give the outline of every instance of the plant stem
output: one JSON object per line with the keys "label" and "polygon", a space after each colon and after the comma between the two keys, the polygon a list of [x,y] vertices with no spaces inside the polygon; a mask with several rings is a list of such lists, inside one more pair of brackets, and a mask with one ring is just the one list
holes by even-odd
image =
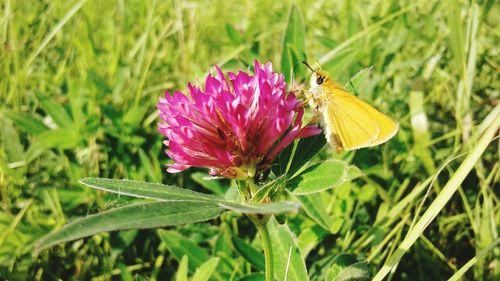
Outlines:
{"label": "plant stem", "polygon": [[[269,219],[269,215],[266,216],[261,214],[248,214],[248,217],[256,227],[261,238],[263,250],[264,250],[265,264],[265,281],[274,281],[274,265],[272,247],[271,239],[267,228],[266,224]],[[253,176],[254,174],[247,179],[247,187],[250,194],[250,199],[257,193],[258,187],[255,183]]]}
{"label": "plant stem", "polygon": [[258,190],[258,186],[256,185],[253,177],[247,180],[248,187],[251,195],[252,198]]}
{"label": "plant stem", "polygon": [[265,281],[274,281],[274,265],[272,249],[272,245],[269,233],[265,224],[268,219],[268,216],[262,219],[258,219],[257,217],[250,215],[249,218],[255,225],[261,237],[262,245],[264,250],[265,262]]}

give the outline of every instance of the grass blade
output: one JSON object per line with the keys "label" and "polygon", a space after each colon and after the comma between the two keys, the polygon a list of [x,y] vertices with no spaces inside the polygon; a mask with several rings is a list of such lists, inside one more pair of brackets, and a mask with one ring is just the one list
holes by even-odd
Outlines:
{"label": "grass blade", "polygon": [[301,14],[297,6],[293,5],[290,10],[288,18],[288,23],[284,34],[282,47],[281,66],[281,70],[285,75],[287,84],[291,82],[293,78],[292,79],[294,65],[301,61],[305,60],[305,30]]}
{"label": "grass blade", "polygon": [[376,275],[373,280],[382,280],[389,272],[401,259],[426,228],[443,208],[457,190],[460,185],[472,169],[477,161],[490,143],[500,125],[500,113],[496,117],[492,122],[488,129],[480,139],[477,144],[444,187],[421,218],[409,232],[398,248]]}
{"label": "grass blade", "polygon": [[26,63],[26,68],[30,66],[31,64],[35,59],[42,51],[51,40],[62,28],[69,20],[72,17],[76,14],[87,0],[81,0],[72,7],[66,14],[58,23],[49,33],[43,40],[41,44],[38,47],[29,57]]}
{"label": "grass blade", "polygon": [[253,266],[257,269],[261,271],[265,271],[264,255],[249,244],[236,236],[232,236],[231,239],[233,245],[237,252],[243,257]]}
{"label": "grass blade", "polygon": [[500,238],[497,238],[486,248],[479,252],[475,257],[470,260],[449,278],[448,281],[455,281],[462,280],[461,278],[472,266],[478,262],[478,260],[485,256],[488,252],[496,247],[500,241]]}
{"label": "grass blade", "polygon": [[386,23],[400,16],[413,9],[417,4],[412,4],[389,15],[377,22],[371,25],[364,30],[354,35],[341,43],[335,48],[324,55],[319,59],[319,64],[325,64],[334,58],[338,54],[349,46],[354,42],[371,33],[375,31],[381,27]]}

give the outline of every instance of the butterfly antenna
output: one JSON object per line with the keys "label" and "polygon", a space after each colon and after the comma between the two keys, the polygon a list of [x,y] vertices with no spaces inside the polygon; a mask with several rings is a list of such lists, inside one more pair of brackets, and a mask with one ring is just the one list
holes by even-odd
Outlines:
{"label": "butterfly antenna", "polygon": [[302,63],[308,67],[312,72],[317,73],[317,71],[312,68],[306,61],[302,61]]}
{"label": "butterfly antenna", "polygon": [[317,65],[319,70],[323,70],[321,68],[321,65],[318,59],[317,58],[316,63]]}

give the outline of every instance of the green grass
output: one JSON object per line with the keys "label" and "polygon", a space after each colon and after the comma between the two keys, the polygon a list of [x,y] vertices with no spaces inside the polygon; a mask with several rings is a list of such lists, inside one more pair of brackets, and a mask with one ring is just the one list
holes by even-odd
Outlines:
{"label": "green grass", "polygon": [[[225,1],[24,1],[2,0],[0,8],[0,278],[12,280],[81,280],[169,280],[179,268],[197,278],[216,267],[214,280],[235,280],[259,270],[234,247],[231,237],[237,237],[249,247],[260,250],[260,242],[251,223],[243,216],[229,212],[208,224],[197,224],[168,229],[170,237],[184,237],[186,244],[170,245],[165,231],[146,230],[106,233],[51,248],[33,257],[34,242],[45,234],[80,216],[128,203],[132,199],[86,188],[77,182],[84,177],[124,178],[176,185],[208,193],[235,192],[235,182],[202,181],[199,168],[177,175],[166,174],[164,165],[170,161],[163,153],[162,138],[157,131],[156,102],[165,90],[184,89],[188,80],[200,84],[212,64],[218,64],[225,70],[247,69],[253,60],[272,61],[275,69],[289,69],[293,56],[306,58],[312,65],[316,60],[342,85],[362,69],[373,66],[370,76],[357,91],[359,96],[395,118],[400,124],[400,131],[389,143],[376,148],[338,155],[329,150],[323,150],[318,157],[345,159],[358,167],[367,175],[311,198],[329,220],[315,221],[305,210],[287,218],[278,216],[278,222],[287,221],[304,255],[311,280],[322,280],[338,253],[347,252],[366,262],[373,274],[387,274],[389,280],[493,280],[500,278],[498,239],[499,210],[498,191],[500,172],[498,138],[490,141],[498,132],[500,85],[498,78],[500,42],[500,8],[492,1],[417,1],[407,6],[401,1],[242,1],[236,4]],[[298,69],[294,85],[299,88],[307,75],[306,69]],[[294,29],[286,30],[290,10],[294,2],[298,7],[293,13]],[[289,47],[283,48],[284,36]]]}

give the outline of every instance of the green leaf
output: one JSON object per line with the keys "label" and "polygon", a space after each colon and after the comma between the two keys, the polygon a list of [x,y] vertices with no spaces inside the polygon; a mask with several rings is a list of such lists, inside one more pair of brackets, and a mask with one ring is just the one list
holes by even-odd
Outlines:
{"label": "green leaf", "polygon": [[219,206],[225,209],[236,211],[241,213],[250,214],[268,214],[291,213],[296,213],[299,208],[299,204],[292,202],[275,202],[271,203],[261,204],[241,203],[243,204],[228,202],[220,202]]}
{"label": "green leaf", "polygon": [[20,111],[4,111],[5,116],[14,122],[14,124],[27,133],[35,135],[46,131],[50,128],[44,125],[42,121],[30,114],[25,113]]}
{"label": "green leaf", "polygon": [[366,202],[368,202],[374,199],[377,195],[377,188],[375,185],[371,184],[365,184],[365,185],[361,187],[360,191],[357,196],[358,201],[362,204]]}
{"label": "green leaf", "polygon": [[229,38],[230,38],[233,43],[238,44],[242,44],[244,41],[239,31],[231,25],[230,24],[226,24],[226,31]]}
{"label": "green leaf", "polygon": [[339,42],[333,39],[329,36],[327,36],[317,35],[316,37],[315,35],[315,39],[324,46],[329,49],[333,49],[339,45]]}
{"label": "green leaf", "polygon": [[288,227],[287,225],[280,225],[273,216],[268,221],[267,226],[271,239],[273,242],[272,249],[274,264],[274,272],[276,280],[300,281],[309,280],[304,260],[298,248],[295,236]]}
{"label": "green leaf", "polygon": [[452,5],[446,10],[447,14],[447,19],[449,26],[449,45],[454,62],[453,68],[455,69],[457,73],[461,73],[462,69],[465,69],[466,60],[465,35],[464,28],[461,15],[462,6],[458,4],[458,1],[451,1]]}
{"label": "green leaf", "polygon": [[293,5],[290,10],[288,17],[288,21],[286,29],[283,37],[281,61],[281,71],[285,74],[286,82],[289,83],[292,81],[293,67],[298,63],[305,60],[305,30],[302,17],[296,5]]}
{"label": "green leaf", "polygon": [[369,67],[361,70],[356,74],[347,82],[345,86],[344,85],[345,90],[358,96],[360,92],[363,92],[363,87],[368,79],[373,69],[373,67]]}
{"label": "green leaf", "polygon": [[157,181],[161,181],[162,177],[162,174],[161,169],[156,168],[149,157],[142,148],[139,148],[138,151],[139,157],[141,161],[141,164],[146,173],[150,180]]}
{"label": "green leaf", "polygon": [[188,257],[187,255],[183,255],[181,259],[178,266],[177,271],[175,275],[175,281],[189,281],[188,276]]}
{"label": "green leaf", "polygon": [[326,230],[318,225],[314,225],[311,227],[307,227],[302,231],[297,239],[298,246],[302,254],[307,257],[311,250],[315,248],[321,240],[329,234]]}
{"label": "green leaf", "polygon": [[134,280],[132,275],[126,265],[121,262],[119,262],[118,265],[118,267],[120,271],[120,277],[122,281],[132,281]]}
{"label": "green leaf", "polygon": [[168,231],[160,229],[157,232],[160,238],[165,244],[171,254],[179,261],[183,256],[187,256],[189,260],[189,268],[190,272],[193,272],[199,267],[206,262],[209,258],[207,251],[199,246],[189,239],[181,235],[175,231]]}
{"label": "green leaf", "polygon": [[348,165],[347,163],[339,160],[329,160],[313,165],[288,182],[288,188],[292,189],[294,194],[299,195],[308,194],[323,191],[332,188],[362,175],[361,171],[357,167]]}
{"label": "green leaf", "polygon": [[482,3],[484,3],[482,12],[481,13],[480,23],[482,24],[488,17],[489,14],[495,2],[495,0],[486,0],[486,1]]}
{"label": "green leaf", "polygon": [[253,266],[257,269],[263,271],[265,270],[264,255],[243,240],[235,236],[232,236],[231,239],[234,246],[238,253],[244,258]]}
{"label": "green leaf", "polygon": [[114,254],[119,255],[123,253],[134,241],[137,236],[139,230],[135,229],[131,229],[133,230],[128,230],[120,231],[110,242],[110,244],[113,250],[112,250]]}
{"label": "green leaf", "polygon": [[173,186],[169,186],[157,183],[150,183],[127,180],[119,180],[99,178],[86,178],[80,181],[84,185],[97,189],[115,193],[122,195],[159,200],[160,201],[209,202],[218,203],[218,207],[243,213],[249,213],[253,214],[258,213],[263,214],[294,213],[298,211],[299,205],[293,202],[280,202],[263,204],[239,203],[226,201],[213,195],[201,193]]}
{"label": "green leaf", "polygon": [[[233,251],[233,247],[231,247],[230,238],[230,231],[227,229],[220,229],[219,234],[214,237],[215,241],[212,248],[212,253],[218,253],[216,254],[220,256],[224,255],[227,256],[232,255]],[[222,265],[226,266],[226,262]],[[228,262],[232,264],[233,261]]]}
{"label": "green leaf", "polygon": [[337,275],[333,278],[332,279],[328,279],[329,276],[327,272],[327,278],[324,280],[333,281],[349,281],[354,280],[359,281],[370,280],[371,276],[371,273],[368,267],[365,262],[359,262],[352,265],[351,265],[344,269]]}
{"label": "green leaf", "polygon": [[20,165],[25,162],[25,158],[26,160],[24,149],[20,141],[19,135],[16,129],[12,126],[10,121],[4,119],[1,123],[2,128],[0,130],[1,135],[0,136],[1,143],[3,147],[5,153],[6,159],[8,164],[12,164],[16,166]]}
{"label": "green leaf", "polygon": [[271,193],[278,188],[282,184],[283,178],[284,177],[278,177],[268,182],[259,188],[258,190],[251,199],[250,202],[254,203],[255,202],[261,202]]}
{"label": "green leaf", "polygon": [[81,238],[103,232],[128,229],[135,229],[150,228],[206,221],[220,216],[221,209],[213,202],[197,202],[173,201],[171,202],[159,202],[134,204],[110,210],[78,219],[47,235],[38,241],[37,246],[37,250],[39,250],[61,243]]}
{"label": "green leaf", "polygon": [[122,120],[124,124],[126,124],[133,128],[139,127],[139,123],[143,120],[146,113],[149,108],[145,106],[135,106],[133,107],[128,109]]}
{"label": "green leaf", "polygon": [[197,268],[193,277],[190,281],[208,281],[209,279],[213,274],[219,262],[220,258],[218,257],[212,257],[198,268]]}
{"label": "green leaf", "polygon": [[341,254],[335,257],[333,264],[327,272],[325,277],[325,281],[339,281],[358,280],[356,281],[370,280],[371,273],[369,268],[365,262],[358,262],[352,255],[346,254]]}
{"label": "green leaf", "polygon": [[302,139],[298,142],[296,150],[289,168],[287,174],[292,177],[304,166],[312,159],[325,147],[326,143],[326,139],[323,134],[318,135]]}
{"label": "green leaf", "polygon": [[37,135],[37,141],[42,147],[47,148],[54,148],[67,149],[74,148],[78,146],[79,138],[77,133],[74,129],[66,128],[58,128],[56,129],[48,130],[44,132]]}
{"label": "green leaf", "polygon": [[332,227],[331,220],[329,216],[326,212],[326,208],[323,203],[323,201],[320,194],[316,193],[315,194],[301,195],[294,196],[298,199],[307,215],[319,225],[329,232]]}
{"label": "green leaf", "polygon": [[144,198],[154,199],[162,201],[202,201],[219,202],[221,200],[215,196],[207,194],[201,193],[178,187],[165,185],[158,183],[151,183],[127,180],[120,180],[100,178],[87,178],[80,180],[80,183],[93,188],[123,195]]}
{"label": "green leaf", "polygon": [[301,139],[293,144],[295,145],[289,145],[277,158],[274,162],[272,169],[275,175],[279,176],[285,174],[289,178],[293,177],[297,172],[315,156],[318,154],[321,149],[325,146],[326,142],[325,138],[322,134],[320,135],[313,136],[306,138]]}
{"label": "green leaf", "polygon": [[342,253],[334,257],[332,264],[326,275],[326,276],[325,280],[329,280],[334,278],[344,269],[350,265],[351,265],[357,262],[357,259],[353,256],[349,254]]}
{"label": "green leaf", "polygon": [[57,102],[51,98],[47,96],[39,94],[37,98],[42,108],[53,120],[60,128],[64,128],[73,129],[75,128],[74,123],[72,119],[64,107]]}

